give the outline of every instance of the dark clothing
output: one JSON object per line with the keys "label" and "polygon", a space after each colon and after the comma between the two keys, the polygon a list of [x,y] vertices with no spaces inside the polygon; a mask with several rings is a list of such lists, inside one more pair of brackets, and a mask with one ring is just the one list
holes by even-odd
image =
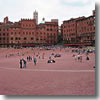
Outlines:
{"label": "dark clothing", "polygon": [[87,56],[86,60],[89,60],[89,57]]}
{"label": "dark clothing", "polygon": [[20,60],[20,68],[22,68],[22,60]]}

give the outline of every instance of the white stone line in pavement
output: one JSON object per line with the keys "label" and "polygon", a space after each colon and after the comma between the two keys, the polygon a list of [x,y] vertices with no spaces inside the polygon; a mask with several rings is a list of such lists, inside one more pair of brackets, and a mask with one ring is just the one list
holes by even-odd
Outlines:
{"label": "white stone line in pavement", "polygon": [[13,70],[25,71],[29,71],[40,72],[95,72],[95,70],[57,70],[45,69],[24,69],[12,68],[6,68],[0,67],[0,69],[4,69]]}

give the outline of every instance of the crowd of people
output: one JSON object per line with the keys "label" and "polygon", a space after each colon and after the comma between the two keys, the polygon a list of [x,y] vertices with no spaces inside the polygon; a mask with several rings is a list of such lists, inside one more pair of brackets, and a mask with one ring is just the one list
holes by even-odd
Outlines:
{"label": "crowd of people", "polygon": [[[89,51],[87,49],[81,48],[82,49],[78,48],[74,48],[74,49],[70,47],[71,48],[67,49],[63,47],[57,48],[58,47],[54,48],[56,47],[53,48],[49,50],[52,50],[50,55],[48,56],[48,60],[54,60],[51,58],[53,58],[55,54],[53,53],[57,51],[56,50],[60,49],[59,50],[59,54],[62,50],[65,51],[67,53],[68,52],[72,52],[72,57],[76,58],[75,59],[75,61],[77,61],[82,62],[83,60],[83,54],[85,54],[86,58],[85,58],[88,62],[90,60],[89,55]],[[37,63],[37,59],[39,61],[38,59],[45,59],[45,53],[43,52],[40,56],[40,52],[37,52],[37,54],[33,53],[33,56],[28,56],[27,55],[26,60],[24,58],[20,59],[20,68],[26,68],[26,64],[31,61],[33,61],[33,62],[36,67]],[[95,68],[95,65],[92,67]],[[41,50],[40,47],[39,50]],[[91,52],[94,53],[96,52]],[[33,48],[32,50],[34,50]],[[46,59],[47,61],[47,58]]]}
{"label": "crowd of people", "polygon": [[[38,59],[45,59],[44,61],[48,62],[48,60],[57,60],[55,59],[54,58],[56,54],[60,54],[62,53],[66,54],[70,52],[71,55],[72,53],[72,60],[74,57],[74,61],[77,62],[83,62],[85,57],[85,60],[89,62],[90,58],[91,59],[89,55],[91,54],[89,53],[94,53],[95,55],[95,47],[91,48],[93,47],[77,48],[79,47],[75,48],[77,47],[73,48],[75,47],[71,47],[55,46],[50,46],[48,47],[40,47],[28,48],[24,48],[17,50],[15,51],[17,52],[10,52],[5,55],[6,58],[13,57],[19,57],[20,61],[19,60],[20,66],[20,68],[24,68],[28,67],[27,64],[27,63],[32,62],[33,62],[34,66],[36,66],[40,60]],[[45,52],[50,51],[50,53],[48,56],[47,53]],[[93,65],[93,68],[95,68],[95,65]],[[63,56],[62,54],[61,57]]]}

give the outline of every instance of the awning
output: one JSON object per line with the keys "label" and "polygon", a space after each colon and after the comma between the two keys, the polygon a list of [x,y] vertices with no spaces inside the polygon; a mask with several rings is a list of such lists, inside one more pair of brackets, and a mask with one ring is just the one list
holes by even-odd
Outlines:
{"label": "awning", "polygon": [[78,44],[64,44],[64,46],[80,46],[91,45],[91,43],[82,43]]}
{"label": "awning", "polygon": [[35,44],[22,44],[22,46],[27,46],[28,47],[35,46]]}

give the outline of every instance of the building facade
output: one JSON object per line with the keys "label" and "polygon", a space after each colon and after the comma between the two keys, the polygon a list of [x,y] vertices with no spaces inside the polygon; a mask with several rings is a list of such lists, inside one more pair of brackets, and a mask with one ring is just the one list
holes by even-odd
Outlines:
{"label": "building facade", "polygon": [[5,17],[4,20],[4,22],[1,22],[0,25],[0,47],[8,47],[9,45],[9,27],[11,23],[10,21],[9,23],[8,17]]}
{"label": "building facade", "polygon": [[76,43],[76,29],[77,31],[76,23],[76,19],[69,19],[71,20],[63,21],[62,27],[61,25],[62,29],[63,37],[63,42],[66,43]]}
{"label": "building facade", "polygon": [[56,22],[45,22],[46,34],[46,38],[47,36],[46,40],[47,44],[53,45],[51,44],[57,44],[58,32],[58,23]]}
{"label": "building facade", "polygon": [[22,19],[19,21],[14,23],[9,21],[8,17],[5,17],[3,22],[0,22],[0,47],[10,47],[23,46],[27,46],[44,45],[54,45],[58,43],[71,44],[83,44],[85,43],[90,45],[94,45],[95,43],[95,10],[93,10],[93,14],[92,15],[88,17],[84,17],[72,18],[69,20],[65,20],[61,26],[58,25],[58,19],[51,19],[51,21],[45,21],[45,19],[44,17],[42,23],[38,24],[38,14],[35,10],[34,15],[34,19]]}
{"label": "building facade", "polygon": [[54,22],[50,21],[51,22],[45,22],[37,25],[36,23],[36,19],[22,19],[18,22],[9,22],[7,16],[5,19],[4,17],[4,22],[2,23],[0,23],[0,46],[3,47],[9,47],[24,46],[24,47],[27,46],[43,45],[48,45],[57,44],[58,28],[58,22]]}
{"label": "building facade", "polygon": [[21,21],[13,23],[10,27],[9,30],[9,44],[12,46],[23,46],[27,44],[30,44],[35,43],[36,37],[35,39],[36,29],[36,20],[34,19],[21,19]]}
{"label": "building facade", "polygon": [[74,44],[72,45],[77,44],[83,44],[85,43],[87,45],[94,45],[95,43],[95,12],[94,10],[92,15],[88,17],[83,17],[85,16],[81,17],[80,17],[72,19],[65,21],[63,21],[63,24],[61,26],[63,37],[63,43],[66,44]]}
{"label": "building facade", "polygon": [[82,43],[87,43],[91,44],[91,45],[95,43],[95,25],[94,21],[95,23],[94,19],[95,21],[94,16],[90,16],[88,17],[83,19],[77,20],[77,42]]}

